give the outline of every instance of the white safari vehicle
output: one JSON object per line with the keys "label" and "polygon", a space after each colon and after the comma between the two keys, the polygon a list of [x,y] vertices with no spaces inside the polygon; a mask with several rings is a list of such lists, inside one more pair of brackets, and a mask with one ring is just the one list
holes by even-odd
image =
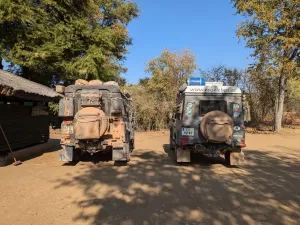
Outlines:
{"label": "white safari vehicle", "polygon": [[191,152],[203,154],[210,157],[217,157],[223,154],[227,162],[231,165],[242,165],[244,162],[244,154],[242,150],[246,145],[245,138],[244,113],[249,113],[249,110],[244,110],[243,105],[243,98],[241,89],[234,86],[223,86],[223,82],[207,82],[202,78],[190,78],[187,83],[180,87],[177,94],[177,105],[176,112],[173,114],[170,131],[170,148],[175,150],[176,162],[191,162]]}

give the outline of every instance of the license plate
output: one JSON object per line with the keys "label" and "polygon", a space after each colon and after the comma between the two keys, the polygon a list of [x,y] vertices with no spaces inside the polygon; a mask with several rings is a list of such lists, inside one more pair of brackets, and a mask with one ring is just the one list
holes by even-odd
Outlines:
{"label": "license plate", "polygon": [[194,128],[182,128],[182,135],[185,136],[194,136]]}

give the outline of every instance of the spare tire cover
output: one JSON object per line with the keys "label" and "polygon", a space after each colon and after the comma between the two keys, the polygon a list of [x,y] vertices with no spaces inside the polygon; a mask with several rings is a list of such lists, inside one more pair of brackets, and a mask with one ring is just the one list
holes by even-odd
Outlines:
{"label": "spare tire cover", "polygon": [[92,107],[87,107],[78,111],[75,116],[74,124],[75,138],[80,140],[87,139],[98,139],[102,136],[104,135],[107,130],[109,125],[109,121],[108,117],[106,117],[104,112],[98,108]]}
{"label": "spare tire cover", "polygon": [[231,140],[233,133],[233,121],[231,117],[227,114],[225,112],[219,111],[212,111],[208,113],[203,117],[200,125],[200,129],[202,134],[206,139],[208,141],[216,143],[226,143],[230,140]]}

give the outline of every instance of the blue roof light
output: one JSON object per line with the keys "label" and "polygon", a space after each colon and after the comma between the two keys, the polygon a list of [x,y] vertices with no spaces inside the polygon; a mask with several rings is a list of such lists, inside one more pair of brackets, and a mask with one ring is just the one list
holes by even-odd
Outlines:
{"label": "blue roof light", "polygon": [[189,78],[187,82],[188,86],[205,86],[205,79],[201,77],[192,77],[194,78]]}

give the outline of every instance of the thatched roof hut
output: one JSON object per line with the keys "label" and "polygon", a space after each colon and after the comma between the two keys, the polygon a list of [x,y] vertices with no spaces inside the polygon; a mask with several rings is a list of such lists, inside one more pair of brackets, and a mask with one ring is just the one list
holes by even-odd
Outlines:
{"label": "thatched roof hut", "polygon": [[21,77],[2,70],[0,70],[0,96],[13,97],[27,100],[36,101],[48,102],[55,101],[59,101],[59,99],[63,97],[63,96],[59,94],[50,88],[45,86],[26,79]]}

